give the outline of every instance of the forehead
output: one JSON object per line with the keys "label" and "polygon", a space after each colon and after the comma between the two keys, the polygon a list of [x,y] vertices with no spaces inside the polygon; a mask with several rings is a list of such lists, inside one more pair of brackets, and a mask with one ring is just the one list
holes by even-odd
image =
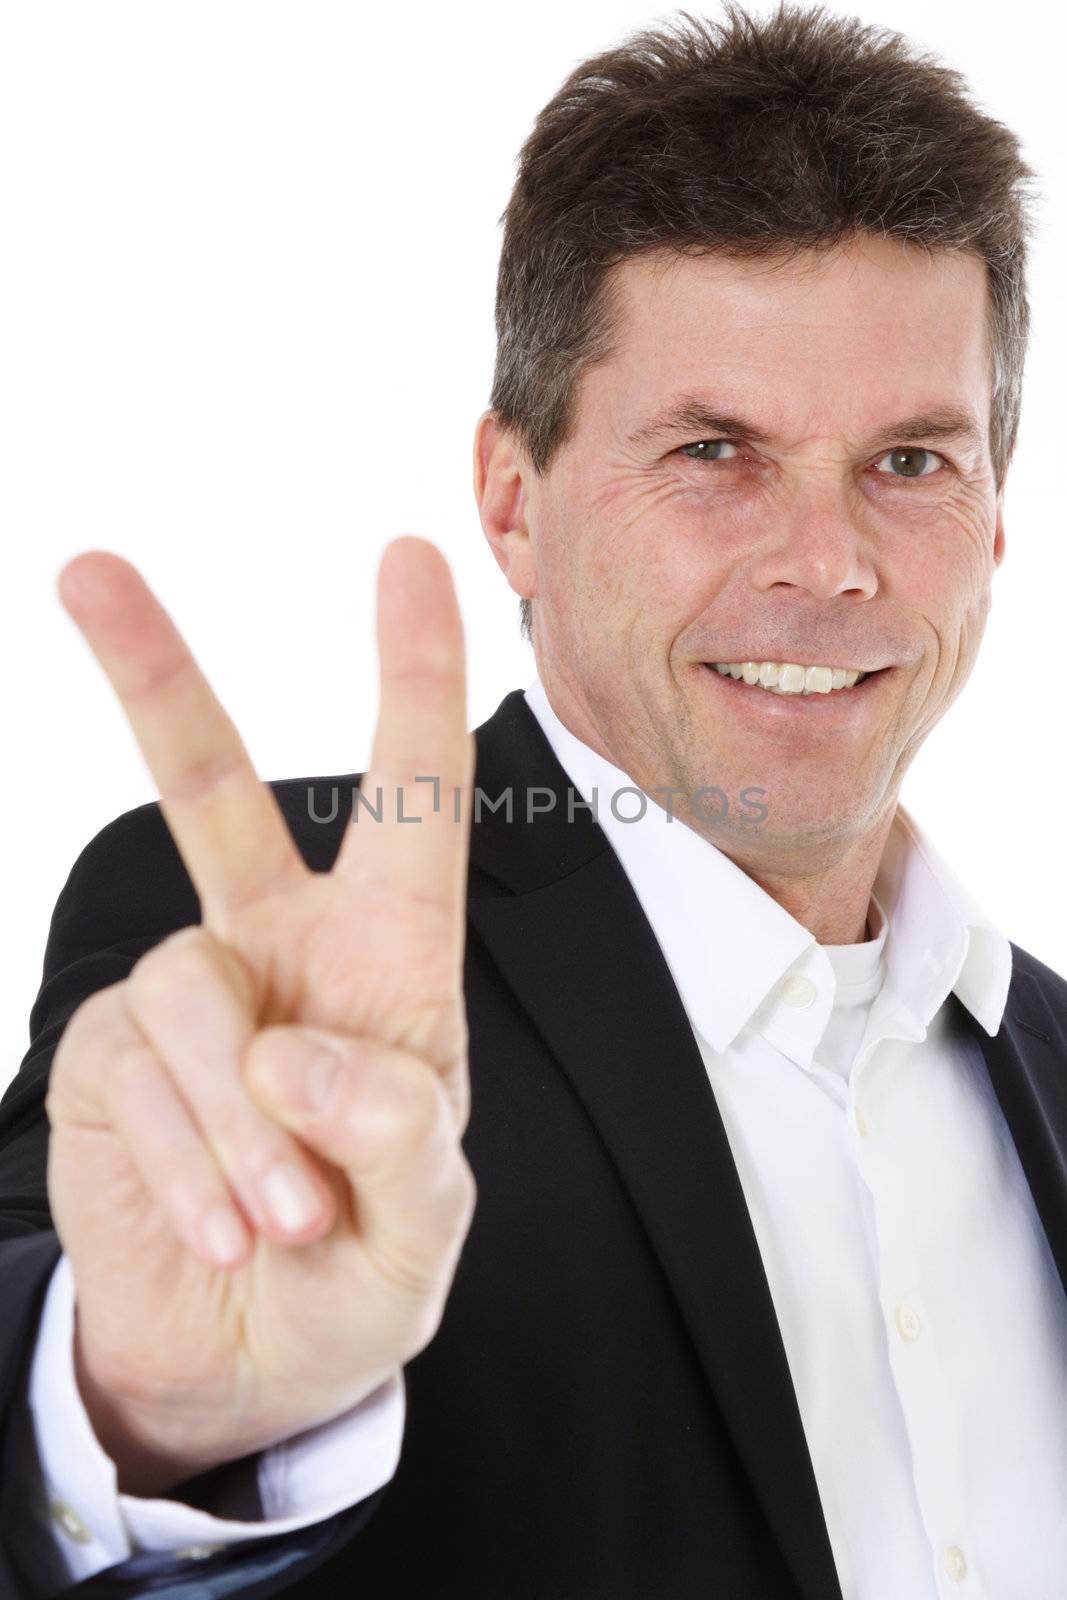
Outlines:
{"label": "forehead", "polygon": [[639,421],[650,405],[658,406],[679,392],[721,386],[723,399],[758,400],[767,423],[800,405],[811,418],[818,412],[836,420],[869,404],[971,400],[989,392],[988,293],[984,261],[971,253],[920,250],[901,241],[863,237],[826,252],[805,251],[789,259],[738,261],[715,255],[696,257],[655,252],[629,259],[612,270],[610,292],[616,332],[612,356],[586,373],[587,400],[620,422]]}

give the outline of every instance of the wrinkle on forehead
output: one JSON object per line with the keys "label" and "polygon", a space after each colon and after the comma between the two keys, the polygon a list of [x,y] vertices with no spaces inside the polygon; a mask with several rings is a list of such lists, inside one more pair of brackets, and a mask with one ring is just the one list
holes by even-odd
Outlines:
{"label": "wrinkle on forehead", "polygon": [[785,262],[657,253],[633,258],[614,270],[613,293],[618,332],[612,356],[585,374],[583,413],[598,415],[618,437],[684,390],[705,391],[725,409],[744,410],[770,431],[787,433],[803,422],[802,433],[831,437],[844,430],[861,436],[895,416],[943,402],[983,396],[977,414],[984,415],[991,397],[985,264],[969,252],[924,251],[900,241],[866,240],[826,253],[805,252]]}

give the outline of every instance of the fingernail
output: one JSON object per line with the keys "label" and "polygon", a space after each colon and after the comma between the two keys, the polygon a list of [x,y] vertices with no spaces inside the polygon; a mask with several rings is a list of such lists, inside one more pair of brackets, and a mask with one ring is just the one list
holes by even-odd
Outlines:
{"label": "fingernail", "polygon": [[305,1081],[308,1107],[315,1112],[323,1112],[328,1108],[342,1063],[342,1056],[330,1046],[324,1046],[317,1040],[312,1042],[316,1051],[308,1066]]}
{"label": "fingernail", "polygon": [[247,1236],[243,1225],[230,1207],[224,1204],[212,1207],[205,1217],[201,1226],[201,1237],[208,1252],[218,1264],[227,1265],[244,1256],[247,1244]]}
{"label": "fingernail", "polygon": [[291,1161],[284,1161],[273,1167],[262,1181],[263,1198],[276,1224],[287,1232],[298,1232],[311,1225],[318,1217],[322,1208],[318,1195],[301,1166]]}

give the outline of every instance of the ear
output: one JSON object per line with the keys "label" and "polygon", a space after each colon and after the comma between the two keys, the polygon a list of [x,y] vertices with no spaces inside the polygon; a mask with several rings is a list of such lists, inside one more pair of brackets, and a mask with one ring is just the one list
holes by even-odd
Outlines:
{"label": "ear", "polygon": [[996,527],[993,551],[994,565],[999,568],[1005,553],[1005,536],[1003,518],[1005,485],[1003,482],[996,501]]}
{"label": "ear", "polygon": [[510,431],[502,426],[494,410],[483,412],[477,423],[474,442],[474,489],[482,527],[491,549],[512,590],[519,596],[532,599],[536,593],[536,567],[527,521],[526,480],[532,470]]}

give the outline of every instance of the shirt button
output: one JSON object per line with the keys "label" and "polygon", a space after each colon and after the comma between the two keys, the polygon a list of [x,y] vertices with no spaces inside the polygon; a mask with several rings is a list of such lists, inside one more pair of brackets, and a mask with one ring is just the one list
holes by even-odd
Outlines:
{"label": "shirt button", "polygon": [[861,1112],[857,1111],[856,1116],[856,1124],[858,1132],[862,1137],[866,1137],[869,1131],[869,1127]]}
{"label": "shirt button", "polygon": [[804,975],[794,975],[785,979],[779,989],[780,998],[788,1005],[799,1008],[808,1007],[813,1001],[816,994],[815,985]]}
{"label": "shirt button", "polygon": [[196,1544],[174,1550],[174,1557],[178,1559],[203,1560],[224,1549],[223,1545]]}
{"label": "shirt button", "polygon": [[895,1319],[900,1336],[907,1341],[913,1341],[919,1336],[921,1329],[921,1322],[913,1308],[902,1302],[896,1310]]}
{"label": "shirt button", "polygon": [[66,1502],[60,1499],[56,1499],[50,1502],[50,1512],[56,1522],[70,1538],[81,1544],[91,1543],[94,1537],[91,1531]]}
{"label": "shirt button", "polygon": [[946,1573],[955,1581],[961,1581],[967,1574],[967,1564],[962,1550],[956,1544],[946,1548],[943,1554],[943,1563]]}

